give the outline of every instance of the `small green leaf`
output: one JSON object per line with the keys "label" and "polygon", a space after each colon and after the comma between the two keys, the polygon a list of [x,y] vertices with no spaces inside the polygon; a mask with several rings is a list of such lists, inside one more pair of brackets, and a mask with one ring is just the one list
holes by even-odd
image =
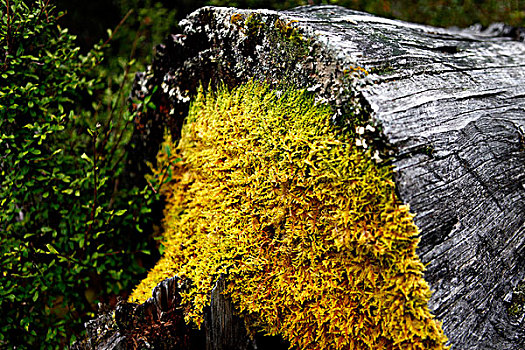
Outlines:
{"label": "small green leaf", "polygon": [[121,210],[118,210],[117,213],[116,211],[114,215],[119,216],[120,216],[126,213],[128,211],[125,209]]}
{"label": "small green leaf", "polygon": [[57,255],[59,254],[57,250],[50,244],[46,244],[46,246],[51,253],[53,254],[57,254]]}
{"label": "small green leaf", "polygon": [[93,163],[90,157],[86,155],[88,154],[84,153],[81,155],[81,159],[83,159],[89,162],[89,163]]}

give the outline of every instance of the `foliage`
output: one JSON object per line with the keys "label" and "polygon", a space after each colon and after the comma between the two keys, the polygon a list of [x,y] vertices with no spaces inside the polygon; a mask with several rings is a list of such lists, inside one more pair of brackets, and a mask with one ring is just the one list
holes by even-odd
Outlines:
{"label": "foliage", "polygon": [[114,62],[129,61],[128,57],[130,52],[134,52],[133,56],[136,60],[138,64],[134,65],[132,71],[139,71],[145,69],[145,65],[151,63],[154,46],[162,42],[167,34],[174,32],[177,24],[175,18],[177,11],[167,9],[159,2],[154,2],[150,0],[120,0],[117,5],[120,18],[129,15],[124,24],[116,33],[109,31],[109,35],[114,34],[112,38],[112,44],[106,54],[108,75],[120,70],[121,63],[117,66],[111,66]]}
{"label": "foliage", "polygon": [[225,273],[229,282],[228,292],[252,330],[283,335],[294,347],[302,349],[442,349],[447,339],[426,306],[431,291],[423,278],[423,266],[415,253],[418,232],[406,207],[396,199],[391,167],[377,165],[366,152],[356,146],[356,139],[340,132],[330,121],[333,113],[328,106],[317,103],[303,91],[272,91],[267,86],[252,82],[228,92],[225,88],[206,94],[201,90],[192,105],[178,146],[168,137],[159,155],[155,179],[166,198],[164,256],[130,297],[143,302],[157,283],[176,274],[192,281],[193,285],[183,296],[187,321],[202,324],[202,310],[209,302],[209,294],[218,277]]}
{"label": "foliage", "polygon": [[71,32],[78,36],[77,43],[83,50],[87,50],[99,41],[101,37],[105,36],[108,28],[114,28],[123,17],[131,10],[133,14],[127,19],[125,24],[120,30],[117,38],[113,38],[111,48],[112,55],[106,57],[109,62],[121,54],[127,55],[135,37],[135,33],[140,29],[143,33],[136,57],[140,60],[150,57],[151,43],[155,45],[161,42],[164,36],[170,32],[165,29],[172,29],[177,24],[177,20],[184,18],[187,14],[197,8],[205,5],[205,0],[179,0],[175,2],[167,0],[93,0],[89,1],[79,0],[53,0],[57,7],[67,13],[58,22],[63,26],[69,28]]}
{"label": "foliage", "polygon": [[[0,32],[0,202],[2,210],[0,214],[0,311],[3,317],[0,323],[0,347],[35,348],[51,349],[64,346],[71,335],[79,331],[84,320],[91,315],[96,301],[108,294],[118,293],[132,284],[143,270],[137,263],[136,254],[145,249],[145,239],[141,238],[140,231],[147,224],[153,193],[126,179],[125,167],[127,156],[125,149],[134,115],[123,109],[125,98],[121,92],[129,69],[117,76],[118,92],[106,88],[98,75],[104,45],[98,45],[83,56],[75,45],[75,37],[55,24],[60,15],[48,1],[30,1],[13,0],[0,3]],[[93,108],[87,107],[93,96],[100,99]]]}
{"label": "foliage", "polygon": [[394,0],[328,0],[329,3],[336,4],[369,12],[383,16],[396,18],[412,22],[424,23],[430,25],[447,27],[452,26],[466,27],[475,23],[480,23],[486,26],[494,22],[504,22],[511,25],[518,26],[523,26],[525,23],[525,0],[465,0],[414,0],[410,1]]}
{"label": "foliage", "polygon": [[327,4],[338,5],[387,17],[438,26],[456,26],[463,27],[478,23],[485,25],[495,22],[503,22],[516,26],[525,26],[525,0],[485,0],[477,1],[469,0],[465,1],[453,0],[414,0],[410,1],[394,0],[288,0],[284,1],[268,0],[208,0],[209,4],[217,6],[232,6],[242,8],[261,8],[286,9],[298,6],[317,4]]}

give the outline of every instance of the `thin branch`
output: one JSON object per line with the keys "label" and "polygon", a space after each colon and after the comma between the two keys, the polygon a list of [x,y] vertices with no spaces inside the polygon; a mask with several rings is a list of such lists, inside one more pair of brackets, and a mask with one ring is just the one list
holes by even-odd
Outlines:
{"label": "thin branch", "polygon": [[7,48],[8,52],[5,53],[5,56],[4,67],[7,68],[7,64],[8,60],[7,58],[10,54],[12,50],[11,37],[11,25],[12,19],[10,11],[10,4],[9,0],[6,0],[6,7],[7,25],[7,29],[6,38]]}
{"label": "thin branch", "polygon": [[93,168],[94,180],[93,201],[92,208],[90,218],[90,223],[84,234],[84,245],[83,252],[87,246],[87,242],[91,233],[95,217],[97,198],[97,189],[98,185],[97,176],[97,171],[96,167],[97,163],[96,140],[97,136],[96,129],[93,134]]}
{"label": "thin branch", "polygon": [[[125,83],[126,83],[131,66],[128,64],[125,69],[124,76],[119,88],[118,96],[113,105],[111,109],[110,116],[106,125],[106,129],[108,129],[110,124],[114,117],[114,111],[119,101],[122,97],[122,93],[124,88]],[[120,144],[124,133],[123,130],[125,130],[129,124],[129,119],[125,125],[121,132],[117,141],[114,145],[109,153],[110,159],[109,157],[108,163],[110,164],[113,158],[113,154],[115,153],[116,149]],[[134,58],[138,41],[142,34],[139,28],[136,34],[133,43],[128,62]],[[102,149],[105,147],[109,138],[109,134],[107,134],[103,142]],[[122,104],[119,110],[119,114],[122,115],[123,110],[122,109],[124,104]]]}
{"label": "thin branch", "polygon": [[101,47],[101,49],[105,47],[113,38],[116,33],[117,33],[119,29],[127,19],[134,11],[133,9],[130,9],[127,13],[117,25],[109,37],[103,44]]}

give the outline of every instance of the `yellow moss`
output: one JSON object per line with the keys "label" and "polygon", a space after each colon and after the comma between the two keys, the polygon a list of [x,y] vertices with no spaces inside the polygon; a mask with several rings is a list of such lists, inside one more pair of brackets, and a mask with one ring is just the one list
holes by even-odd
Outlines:
{"label": "yellow moss", "polygon": [[332,112],[328,106],[317,104],[302,91],[276,92],[261,84],[252,82],[231,91],[222,88],[217,93],[200,91],[192,105],[178,145],[167,139],[159,157],[156,181],[160,182],[168,203],[165,214],[165,249],[163,257],[130,297],[144,302],[158,282],[175,274],[189,278],[194,284],[183,297],[187,321],[199,325],[213,285],[221,273],[228,274],[228,293],[251,330],[283,335],[297,349],[443,349],[446,339],[440,326],[428,311],[429,288],[423,277],[424,268],[415,252],[418,232],[407,207],[396,199],[391,167],[376,165],[369,155],[355,147],[355,142],[330,123]]}

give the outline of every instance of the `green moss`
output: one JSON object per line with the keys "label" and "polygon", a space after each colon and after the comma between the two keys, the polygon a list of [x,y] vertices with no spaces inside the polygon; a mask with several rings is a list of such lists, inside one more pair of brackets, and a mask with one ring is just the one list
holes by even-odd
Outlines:
{"label": "green moss", "polygon": [[295,26],[298,21],[293,20],[286,22],[279,18],[277,18],[274,23],[274,28],[280,35],[284,41],[289,41],[296,45],[300,46],[305,44],[306,40],[302,36],[299,31]]}
{"label": "green moss", "polygon": [[384,64],[386,65],[378,67],[373,67],[370,71],[369,73],[372,74],[383,75],[387,75],[392,73],[396,71],[395,70],[394,67],[388,64]]}
{"label": "green moss", "polygon": [[261,15],[258,13],[252,13],[248,15],[244,13],[234,13],[230,18],[230,23],[234,24],[237,28],[239,30],[249,37],[257,36],[260,32],[265,26],[265,24],[262,19]]}
{"label": "green moss", "polygon": [[[164,256],[132,295],[132,299],[145,300],[159,281],[176,274],[191,279],[193,285],[183,296],[187,322],[202,324],[203,308],[208,305],[211,288],[222,273],[228,276],[228,293],[251,330],[281,335],[298,349],[443,349],[447,338],[427,308],[430,290],[423,278],[423,266],[415,253],[418,233],[408,209],[396,199],[391,167],[378,167],[368,154],[355,147],[355,140],[329,122],[333,113],[328,106],[316,103],[303,91],[272,91],[267,86],[252,82],[231,91],[222,88],[217,93],[200,91],[191,108],[178,145],[168,137],[158,159],[157,182],[164,182],[161,188],[166,198]],[[165,181],[166,168],[170,169],[170,181]]]}
{"label": "green moss", "polygon": [[283,49],[289,57],[293,57],[301,59],[307,57],[309,53],[310,40],[304,39],[296,25],[297,21],[293,20],[286,22],[279,18],[277,18],[273,24],[273,35],[270,35],[270,39],[281,45]]}
{"label": "green moss", "polygon": [[525,282],[523,282],[517,286],[513,292],[511,304],[508,310],[509,314],[513,317],[519,317],[524,314],[525,310]]}
{"label": "green moss", "polygon": [[[235,13],[230,17],[230,22],[235,25],[238,29],[245,34],[246,40],[255,43],[259,39],[263,37],[267,38],[272,45],[279,48],[279,52],[280,62],[284,59],[294,61],[294,62],[307,56],[310,41],[303,38],[299,30],[295,25],[298,22],[294,20],[285,21],[277,17],[274,22],[270,17],[265,21],[259,13],[252,13],[248,15],[241,13]],[[261,36],[262,32],[266,35]]]}
{"label": "green moss", "polygon": [[257,13],[252,13],[246,18],[244,26],[245,26],[247,33],[248,36],[253,36],[259,34],[262,29],[264,28],[264,24],[262,20],[261,15]]}
{"label": "green moss", "polygon": [[308,42],[304,39],[295,25],[298,22],[294,20],[285,21],[280,18],[276,18],[272,27],[266,24],[259,13],[252,13],[247,16],[240,13],[232,14],[230,21],[239,28],[244,31],[247,36],[251,36],[258,35],[263,30],[269,30],[279,35],[280,41],[285,41],[290,42],[295,45],[302,45]]}

